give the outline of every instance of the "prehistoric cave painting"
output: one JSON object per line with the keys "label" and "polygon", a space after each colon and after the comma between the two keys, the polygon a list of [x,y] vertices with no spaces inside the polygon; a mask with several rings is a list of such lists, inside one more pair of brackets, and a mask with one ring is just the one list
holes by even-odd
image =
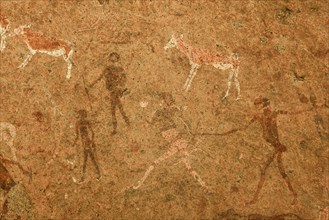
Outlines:
{"label": "prehistoric cave painting", "polygon": [[30,52],[27,56],[23,62],[18,68],[23,68],[30,62],[32,58],[36,53],[40,53],[47,54],[50,56],[57,57],[63,56],[64,60],[67,65],[67,70],[66,79],[71,79],[72,59],[73,53],[74,51],[70,43],[64,40],[58,39],[53,37],[51,38],[45,37],[43,34],[31,31],[30,25],[22,25],[15,29],[14,28],[14,32],[13,36],[18,36],[23,39],[27,46]]}
{"label": "prehistoric cave painting", "polygon": [[179,115],[180,111],[176,105],[173,96],[169,93],[162,93],[161,96],[163,100],[164,108],[156,111],[150,123],[156,127],[160,131],[162,136],[170,145],[168,150],[160,157],[153,161],[153,164],[149,166],[144,175],[137,183],[138,184],[133,185],[133,189],[137,189],[141,187],[144,182],[157,165],[158,165],[162,162],[172,157],[177,153],[183,154],[180,162],[184,164],[188,171],[199,184],[206,189],[209,190],[206,184],[201,178],[199,174],[194,170],[192,168],[189,158],[191,153],[188,149],[188,140],[182,138],[177,129],[176,125],[175,118],[179,117],[181,119]]}
{"label": "prehistoric cave painting", "polygon": [[297,194],[294,189],[284,168],[282,154],[287,151],[287,147],[279,141],[279,134],[277,124],[277,117],[282,114],[297,114],[305,112],[311,110],[306,110],[295,112],[290,112],[278,110],[273,111],[270,107],[270,102],[268,98],[264,97],[259,97],[254,100],[254,105],[259,107],[262,111],[260,114],[256,114],[246,126],[239,129],[234,129],[228,132],[226,132],[227,134],[247,129],[253,122],[257,121],[261,124],[263,131],[263,138],[275,149],[271,156],[270,156],[265,164],[261,169],[261,174],[259,182],[255,193],[253,199],[248,204],[253,204],[257,202],[259,194],[264,184],[266,172],[268,168],[275,158],[277,159],[277,163],[279,171],[282,177],[286,183],[289,189],[293,195],[293,199],[292,204],[295,204],[297,199]]}
{"label": "prehistoric cave painting", "polygon": [[231,87],[232,81],[234,81],[236,87],[237,93],[237,101],[240,97],[240,86],[238,78],[239,68],[239,58],[235,53],[230,56],[226,56],[222,54],[193,48],[193,47],[185,43],[182,35],[179,37],[173,34],[170,40],[164,48],[166,50],[175,47],[184,54],[186,55],[189,60],[191,67],[189,75],[184,85],[184,88],[186,92],[190,89],[191,84],[193,80],[196,75],[198,69],[203,65],[211,65],[218,69],[223,70],[230,69],[227,85],[227,89],[223,99],[227,98]]}
{"label": "prehistoric cave painting", "polygon": [[10,25],[10,21],[4,16],[0,14],[0,39],[1,37],[0,42],[0,52],[4,50],[6,46],[7,32],[9,31]]}
{"label": "prehistoric cave painting", "polygon": [[76,131],[76,138],[74,142],[73,146],[75,146],[80,138],[82,143],[84,159],[83,158],[83,163],[82,176],[80,182],[83,182],[85,177],[87,159],[90,157],[95,167],[97,174],[97,179],[99,180],[101,176],[100,173],[99,167],[95,156],[96,152],[96,147],[94,138],[95,136],[94,132],[92,128],[91,123],[87,118],[87,111],[82,109],[77,112]]}
{"label": "prehistoric cave painting", "polygon": [[127,92],[127,88],[125,88],[126,80],[126,75],[123,68],[119,65],[115,65],[120,62],[120,57],[118,53],[114,52],[109,55],[109,60],[111,64],[105,68],[102,74],[92,83],[91,83],[90,87],[92,87],[103,78],[105,78],[106,89],[110,92],[111,107],[111,111],[113,128],[112,135],[117,134],[117,126],[116,109],[118,108],[127,126],[130,126],[130,122],[123,108],[120,98]]}
{"label": "prehistoric cave painting", "polygon": [[16,161],[11,160],[3,158],[4,157],[0,156],[0,186],[1,188],[4,192],[4,200],[2,206],[2,210],[1,214],[0,219],[6,219],[6,216],[8,212],[8,194],[12,188],[16,186],[17,184],[12,177],[6,168],[4,164],[6,164],[18,166],[18,168],[22,171],[24,175],[28,176],[30,181],[31,181],[32,177],[32,172],[30,171],[25,170],[21,164]]}
{"label": "prehistoric cave painting", "polygon": [[317,131],[321,139],[329,139],[329,134],[327,130],[326,129],[325,124],[323,118],[319,112],[318,113],[317,107],[318,109],[317,99],[314,93],[312,92],[310,95],[310,101],[312,105],[314,108],[314,113],[315,113],[314,117],[314,121],[316,125]]}
{"label": "prehistoric cave painting", "polygon": [[6,122],[0,122],[0,138],[1,136],[0,142],[3,143],[10,148],[11,152],[13,156],[14,161],[17,161],[16,150],[14,145],[14,141],[16,137],[16,129],[14,125],[10,123]]}

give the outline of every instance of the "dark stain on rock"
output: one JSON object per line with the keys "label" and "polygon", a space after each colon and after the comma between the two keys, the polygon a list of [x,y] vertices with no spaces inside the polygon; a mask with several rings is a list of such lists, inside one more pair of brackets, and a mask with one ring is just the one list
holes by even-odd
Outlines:
{"label": "dark stain on rock", "polygon": [[45,118],[42,112],[38,111],[34,112],[32,114],[37,121],[41,123],[45,121]]}

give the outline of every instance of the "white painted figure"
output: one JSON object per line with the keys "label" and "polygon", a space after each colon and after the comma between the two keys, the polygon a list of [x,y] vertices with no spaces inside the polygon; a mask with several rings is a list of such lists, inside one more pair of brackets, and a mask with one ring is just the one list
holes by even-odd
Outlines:
{"label": "white painted figure", "polygon": [[227,85],[227,89],[224,97],[222,98],[224,99],[228,97],[232,82],[234,81],[236,88],[237,92],[237,96],[236,100],[240,99],[240,85],[238,80],[239,64],[239,57],[234,53],[230,56],[226,56],[222,54],[214,52],[204,50],[196,49],[191,46],[187,44],[183,41],[183,37],[182,35],[179,37],[173,34],[170,40],[164,48],[165,50],[176,47],[180,51],[188,57],[191,67],[189,75],[184,85],[184,88],[186,92],[190,89],[191,84],[193,80],[196,75],[198,69],[203,65],[211,65],[218,69],[223,70],[230,69]]}
{"label": "white painted figure", "polygon": [[187,170],[199,184],[207,190],[209,190],[205,182],[201,179],[200,175],[192,168],[189,158],[190,159],[191,152],[188,148],[188,140],[184,139],[179,133],[176,127],[175,118],[177,118],[177,114],[179,113],[179,109],[174,105],[174,100],[170,92],[161,94],[163,101],[163,109],[156,111],[151,123],[161,131],[161,135],[170,145],[168,150],[161,156],[152,162],[154,163],[148,167],[148,168],[141,179],[134,185],[133,184],[133,189],[137,189],[141,187],[152,171],[161,163],[168,159],[177,154],[181,154],[182,156],[179,162],[182,162],[185,166]]}

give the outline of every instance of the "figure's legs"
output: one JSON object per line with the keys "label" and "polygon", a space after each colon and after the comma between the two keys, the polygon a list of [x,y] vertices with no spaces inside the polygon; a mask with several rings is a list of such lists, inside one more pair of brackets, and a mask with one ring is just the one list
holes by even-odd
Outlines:
{"label": "figure's legs", "polygon": [[187,92],[188,91],[195,76],[198,68],[199,68],[199,65],[192,63],[191,64],[191,69],[188,77],[184,85],[185,92]]}
{"label": "figure's legs", "polygon": [[120,112],[125,122],[128,126],[130,126],[130,122],[129,119],[126,114],[123,108],[123,106],[120,99],[118,97],[118,102],[117,104]]}
{"label": "figure's legs", "polygon": [[84,150],[84,155],[83,168],[82,172],[84,173],[82,173],[81,182],[84,181],[85,174],[86,170],[86,165],[88,157],[88,151],[86,150]]}
{"label": "figure's legs", "polygon": [[31,52],[30,51],[30,55],[29,53],[23,62],[18,68],[24,68],[30,61],[35,53]]}
{"label": "figure's legs", "polygon": [[117,101],[117,97],[115,97],[115,94],[111,94],[111,108],[112,122],[113,128],[112,135],[116,134],[117,132],[117,124],[116,111]]}
{"label": "figure's legs", "polygon": [[238,73],[239,69],[238,68],[234,70],[234,80],[237,92],[237,96],[236,100],[239,100],[240,98],[240,84],[238,78]]}
{"label": "figure's legs", "polygon": [[199,174],[195,171],[192,169],[188,156],[189,158],[189,154],[188,152],[184,152],[184,158],[182,158],[182,160],[188,170],[191,174],[195,180],[197,180],[200,185],[205,188],[208,189],[208,188],[205,183],[201,178]]}
{"label": "figure's legs", "polygon": [[287,175],[284,168],[282,160],[282,152],[279,152],[277,156],[277,161],[279,170],[281,175],[285,181],[289,189],[292,193],[294,197],[292,203],[293,204],[295,204],[297,199],[297,194],[294,190],[288,176]]}
{"label": "figure's legs", "polygon": [[229,93],[231,86],[232,81],[234,74],[234,70],[230,70],[229,75],[227,81],[227,89],[225,94],[223,98],[222,99],[228,98],[226,97],[230,94]]}
{"label": "figure's legs", "polygon": [[269,166],[273,161],[275,156],[277,153],[277,151],[273,153],[267,161],[265,165],[261,170],[261,176],[259,181],[258,186],[255,193],[253,199],[248,203],[252,204],[256,203],[257,200],[261,189],[262,189],[263,185],[265,181],[265,177],[266,171]]}
{"label": "figure's legs", "polygon": [[98,177],[97,178],[99,179],[101,175],[100,174],[99,166],[98,165],[95,159],[94,152],[91,151],[93,150],[90,150],[88,151],[91,159],[96,169],[96,170]]}
{"label": "figure's legs", "polygon": [[177,148],[170,148],[169,150],[160,157],[153,162],[154,165],[149,166],[149,167],[142,178],[137,182],[137,185],[135,185],[134,184],[133,189],[138,189],[144,182],[150,174],[156,165],[157,165],[163,161],[169,158],[174,155],[174,154],[178,152]]}

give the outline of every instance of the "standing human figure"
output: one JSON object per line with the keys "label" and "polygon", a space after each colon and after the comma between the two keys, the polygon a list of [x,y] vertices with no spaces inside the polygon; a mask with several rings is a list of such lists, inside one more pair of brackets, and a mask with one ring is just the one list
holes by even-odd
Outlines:
{"label": "standing human figure", "polygon": [[163,109],[157,110],[151,121],[151,123],[155,128],[161,132],[161,135],[170,145],[167,151],[160,157],[153,161],[153,164],[149,166],[144,175],[134,186],[133,184],[133,189],[138,189],[144,182],[156,166],[157,166],[162,162],[168,159],[178,153],[182,155],[180,161],[184,164],[188,171],[199,184],[207,190],[209,190],[205,182],[201,178],[199,174],[194,170],[193,170],[189,159],[190,155],[190,151],[188,149],[188,140],[184,139],[178,132],[175,118],[181,118],[180,111],[176,105],[173,96],[169,93],[162,93],[161,97],[163,101]]}
{"label": "standing human figure", "polygon": [[76,145],[79,138],[80,137],[83,148],[83,152],[84,156],[83,165],[82,176],[80,182],[83,182],[85,177],[86,165],[88,157],[88,155],[91,159],[96,169],[97,175],[97,179],[101,178],[99,167],[96,161],[95,156],[95,147],[94,136],[95,136],[90,122],[87,118],[87,111],[85,110],[79,110],[77,113],[78,115],[76,123],[76,138],[74,143],[74,147]]}
{"label": "standing human figure", "polygon": [[259,182],[255,193],[253,199],[248,203],[252,204],[256,203],[260,192],[264,184],[266,172],[268,168],[275,158],[277,161],[277,165],[280,173],[282,177],[286,183],[289,189],[293,195],[293,199],[292,204],[296,204],[295,203],[297,199],[297,195],[284,168],[282,154],[287,151],[287,147],[279,141],[279,137],[277,123],[277,117],[282,114],[296,114],[311,110],[306,110],[295,112],[290,112],[278,110],[272,110],[270,106],[270,102],[268,98],[264,97],[259,97],[254,100],[254,105],[258,107],[262,112],[254,115],[250,122],[246,126],[239,129],[234,129],[226,133],[227,134],[246,129],[254,122],[257,121],[261,124],[263,132],[263,137],[273,148],[274,146],[274,151],[268,159],[264,166],[261,169],[261,174]]}
{"label": "standing human figure", "polygon": [[125,86],[126,82],[126,75],[123,68],[119,65],[120,57],[118,53],[114,52],[109,55],[109,60],[111,64],[105,68],[103,72],[89,87],[92,87],[103,78],[105,77],[105,82],[106,88],[110,93],[111,111],[113,128],[112,135],[117,134],[117,126],[116,109],[118,108],[126,124],[130,127],[130,122],[123,108],[122,103],[120,99],[123,95],[126,90]]}

